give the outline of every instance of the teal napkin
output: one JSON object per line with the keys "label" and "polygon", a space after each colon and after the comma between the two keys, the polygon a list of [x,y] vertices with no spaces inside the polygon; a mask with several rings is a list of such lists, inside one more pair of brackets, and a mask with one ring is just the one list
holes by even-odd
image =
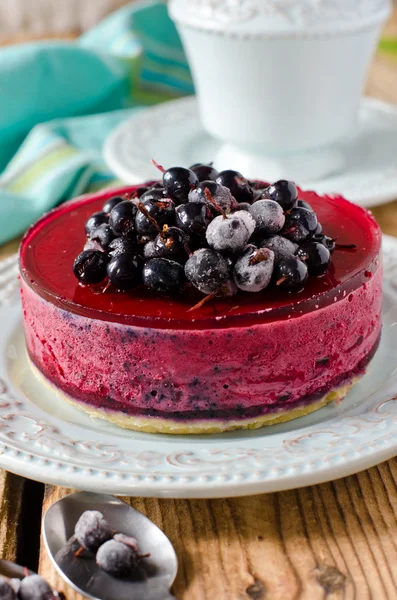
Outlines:
{"label": "teal napkin", "polygon": [[42,214],[59,203],[76,195],[114,184],[114,176],[109,172],[102,159],[101,150],[105,138],[116,125],[134,112],[150,104],[193,92],[193,84],[180,40],[163,2],[144,2],[127,6],[111,16],[72,44],[58,41],[11,46],[0,50],[0,244],[21,233]]}

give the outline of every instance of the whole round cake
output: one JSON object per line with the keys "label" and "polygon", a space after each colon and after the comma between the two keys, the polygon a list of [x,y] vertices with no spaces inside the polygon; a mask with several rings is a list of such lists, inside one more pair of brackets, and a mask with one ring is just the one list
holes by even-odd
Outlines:
{"label": "whole round cake", "polygon": [[27,350],[34,371],[47,383],[56,387],[62,397],[92,415],[134,430],[169,433],[208,433],[270,425],[305,415],[332,401],[340,402],[365,370],[379,344],[381,329],[382,277],[380,253],[381,233],[371,213],[339,197],[321,197],[312,192],[300,192],[292,182],[280,181],[272,185],[248,181],[236,171],[216,172],[210,165],[194,165],[191,169],[173,168],[164,172],[163,181],[86,196],[65,204],[41,218],[27,233],[20,248],[21,291]]}

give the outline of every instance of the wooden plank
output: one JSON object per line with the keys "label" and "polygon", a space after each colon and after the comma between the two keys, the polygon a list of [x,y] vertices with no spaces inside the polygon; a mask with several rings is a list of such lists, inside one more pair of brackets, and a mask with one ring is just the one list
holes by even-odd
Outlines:
{"label": "wooden plank", "polygon": [[9,560],[15,561],[17,556],[18,548],[18,535],[23,532],[18,531],[18,525],[20,521],[22,502],[22,495],[24,486],[24,482],[23,478],[7,472],[0,470],[0,557]]}
{"label": "wooden plank", "polygon": [[[126,500],[154,521],[169,537],[174,545],[179,561],[178,575],[173,592],[179,600],[291,600],[297,598],[304,600],[378,599],[397,598],[397,458],[370,470],[335,482],[282,493],[231,499],[209,500],[165,500],[134,498]],[[81,596],[69,591],[56,574],[42,546],[39,571],[56,587],[66,592],[68,600],[82,600]],[[43,510],[71,491],[48,486],[46,490]]]}

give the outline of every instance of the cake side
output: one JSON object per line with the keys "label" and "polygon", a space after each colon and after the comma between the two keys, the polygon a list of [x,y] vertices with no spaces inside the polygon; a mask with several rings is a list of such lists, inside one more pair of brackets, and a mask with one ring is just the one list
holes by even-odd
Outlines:
{"label": "cake side", "polygon": [[280,411],[291,411],[304,403],[311,404],[362,373],[378,342],[381,326],[382,271],[379,265],[364,284],[348,295],[326,307],[290,320],[259,324],[249,327],[209,330],[161,330],[130,326],[87,318],[67,312],[44,300],[22,280],[22,297],[27,347],[31,360],[47,379],[64,392],[92,410],[116,411],[128,418],[160,418],[178,422],[200,420],[220,421],[254,419]]}

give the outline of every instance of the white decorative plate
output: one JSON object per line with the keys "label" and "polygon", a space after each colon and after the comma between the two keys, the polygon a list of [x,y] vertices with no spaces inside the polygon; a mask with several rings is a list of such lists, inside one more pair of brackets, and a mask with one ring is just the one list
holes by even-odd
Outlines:
{"label": "white decorative plate", "polygon": [[[366,98],[362,99],[357,132],[340,146],[319,151],[275,158],[237,153],[209,136],[202,127],[195,97],[189,97],[154,106],[137,113],[130,119],[120,124],[110,135],[104,144],[104,156],[108,165],[122,181],[133,184],[158,177],[159,173],[151,164],[151,158],[166,166],[182,165],[187,167],[196,162],[213,162],[218,169],[233,168],[240,170],[248,177],[274,180],[284,177],[296,180],[303,189],[312,189],[319,193],[340,193],[348,199],[362,206],[373,206],[397,199],[397,107],[374,99]],[[307,169],[314,169],[317,173],[326,172],[332,165],[332,173],[314,179]]]}
{"label": "white decorative plate", "polygon": [[397,455],[397,239],[384,237],[385,280],[384,285],[384,325],[381,345],[366,375],[339,406],[328,406],[309,416],[281,425],[255,430],[207,436],[171,436],[130,432],[88,417],[58,398],[56,394],[37,380],[28,365],[22,329],[22,318],[18,290],[16,257],[0,263],[0,329],[2,333],[0,345],[0,466],[21,475],[49,483],[93,491],[130,495],[169,497],[218,497],[268,492],[318,483],[348,475]]}

